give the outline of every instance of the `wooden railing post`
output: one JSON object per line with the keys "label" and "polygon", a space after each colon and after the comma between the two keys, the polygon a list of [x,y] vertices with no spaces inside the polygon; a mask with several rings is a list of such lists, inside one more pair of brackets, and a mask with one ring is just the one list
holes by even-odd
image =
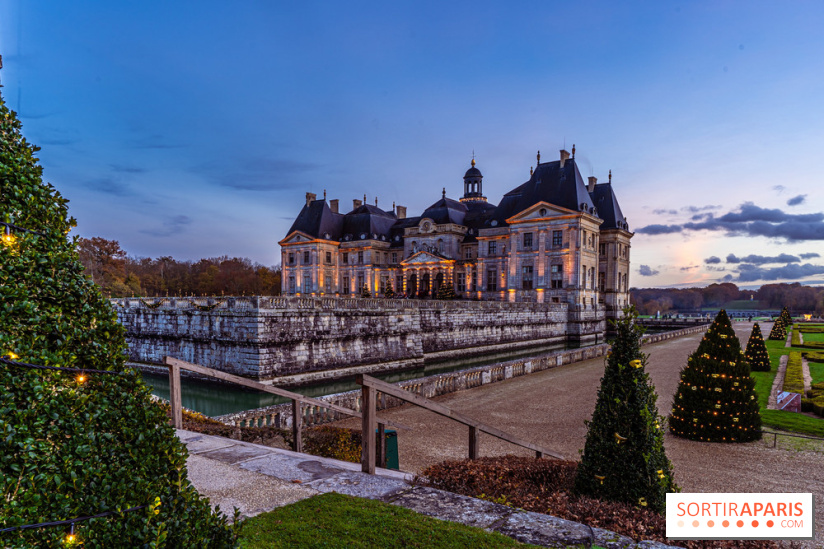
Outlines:
{"label": "wooden railing post", "polygon": [[378,454],[377,459],[377,466],[382,468],[386,468],[386,449],[385,426],[383,423],[378,423],[377,431],[377,450]]}
{"label": "wooden railing post", "polygon": [[469,426],[469,460],[475,460],[478,458],[479,450],[479,432],[478,428],[474,426]]}
{"label": "wooden railing post", "polygon": [[362,471],[369,474],[375,474],[376,439],[375,435],[376,423],[376,391],[374,387],[363,386],[362,391]]}
{"label": "wooden railing post", "polygon": [[169,358],[164,356],[164,361],[167,365],[169,369],[169,384],[170,394],[169,398],[171,411],[171,423],[174,428],[179,429],[183,429],[182,418],[182,402],[180,382],[180,366],[176,363],[166,360]]}
{"label": "wooden railing post", "polygon": [[301,402],[296,399],[292,399],[292,411],[293,419],[292,423],[293,439],[293,449],[297,452],[302,452],[302,409]]}

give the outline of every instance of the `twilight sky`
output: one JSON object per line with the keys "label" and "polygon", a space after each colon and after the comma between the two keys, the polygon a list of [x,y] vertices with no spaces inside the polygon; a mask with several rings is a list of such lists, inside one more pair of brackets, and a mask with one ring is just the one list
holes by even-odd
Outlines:
{"label": "twilight sky", "polygon": [[241,255],[271,266],[279,261],[278,246],[310,191],[341,199],[342,209],[361,197],[388,210],[395,201],[415,215],[440,198],[442,186],[453,199],[463,194],[462,178],[474,151],[490,202],[527,180],[538,149],[546,162],[575,144],[582,175],[605,181],[609,170],[622,208],[633,230],[631,286],[703,285],[722,280],[749,287],[782,280],[824,285],[824,2],[787,2],[645,2],[213,2],[0,0],[0,78],[4,99],[21,117],[26,138],[39,145],[46,178],[68,199],[81,236],[116,239],[133,256],[192,258]]}

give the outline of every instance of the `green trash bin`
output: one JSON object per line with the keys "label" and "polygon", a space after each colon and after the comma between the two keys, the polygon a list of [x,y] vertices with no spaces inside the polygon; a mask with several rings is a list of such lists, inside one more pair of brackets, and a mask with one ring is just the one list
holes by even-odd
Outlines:
{"label": "green trash bin", "polygon": [[[386,458],[386,468],[388,469],[399,470],[399,457],[397,437],[397,432],[394,430],[386,429],[385,432]],[[376,430],[376,435],[378,434],[378,430]]]}

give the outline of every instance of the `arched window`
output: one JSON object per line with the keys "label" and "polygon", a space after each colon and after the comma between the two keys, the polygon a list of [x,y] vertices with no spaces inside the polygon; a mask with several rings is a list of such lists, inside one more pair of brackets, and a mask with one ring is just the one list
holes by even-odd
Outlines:
{"label": "arched window", "polygon": [[438,239],[437,244],[437,248],[439,253],[443,253],[444,251],[444,243],[442,239]]}

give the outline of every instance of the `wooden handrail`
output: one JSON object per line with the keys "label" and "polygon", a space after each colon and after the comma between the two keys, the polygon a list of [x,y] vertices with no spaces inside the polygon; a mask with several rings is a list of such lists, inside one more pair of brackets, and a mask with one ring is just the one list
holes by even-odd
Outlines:
{"label": "wooden handrail", "polygon": [[362,470],[372,475],[375,471],[374,457],[376,449],[374,437],[366,435],[375,431],[376,414],[375,397],[376,391],[389,395],[431,411],[439,415],[452,419],[469,427],[469,459],[474,459],[478,458],[479,433],[483,432],[510,443],[535,451],[537,457],[549,456],[559,459],[565,459],[562,455],[548,450],[530,442],[518,438],[505,432],[459,413],[443,405],[394,385],[360,373],[356,378],[356,383],[362,386],[363,395],[362,400],[362,435],[363,442],[362,451]]}
{"label": "wooden handrail", "polygon": [[[284,397],[292,400],[293,420],[293,438],[296,451],[301,451],[300,408],[304,404],[317,406],[355,417],[361,418],[363,413],[325,401],[310,397],[210,368],[188,362],[165,355],[163,361],[169,368],[170,382],[170,401],[173,426],[178,429],[182,429],[182,410],[180,384],[180,370],[183,369],[213,378]],[[376,418],[376,422],[398,429],[407,430],[412,428],[398,422],[384,419]]]}

